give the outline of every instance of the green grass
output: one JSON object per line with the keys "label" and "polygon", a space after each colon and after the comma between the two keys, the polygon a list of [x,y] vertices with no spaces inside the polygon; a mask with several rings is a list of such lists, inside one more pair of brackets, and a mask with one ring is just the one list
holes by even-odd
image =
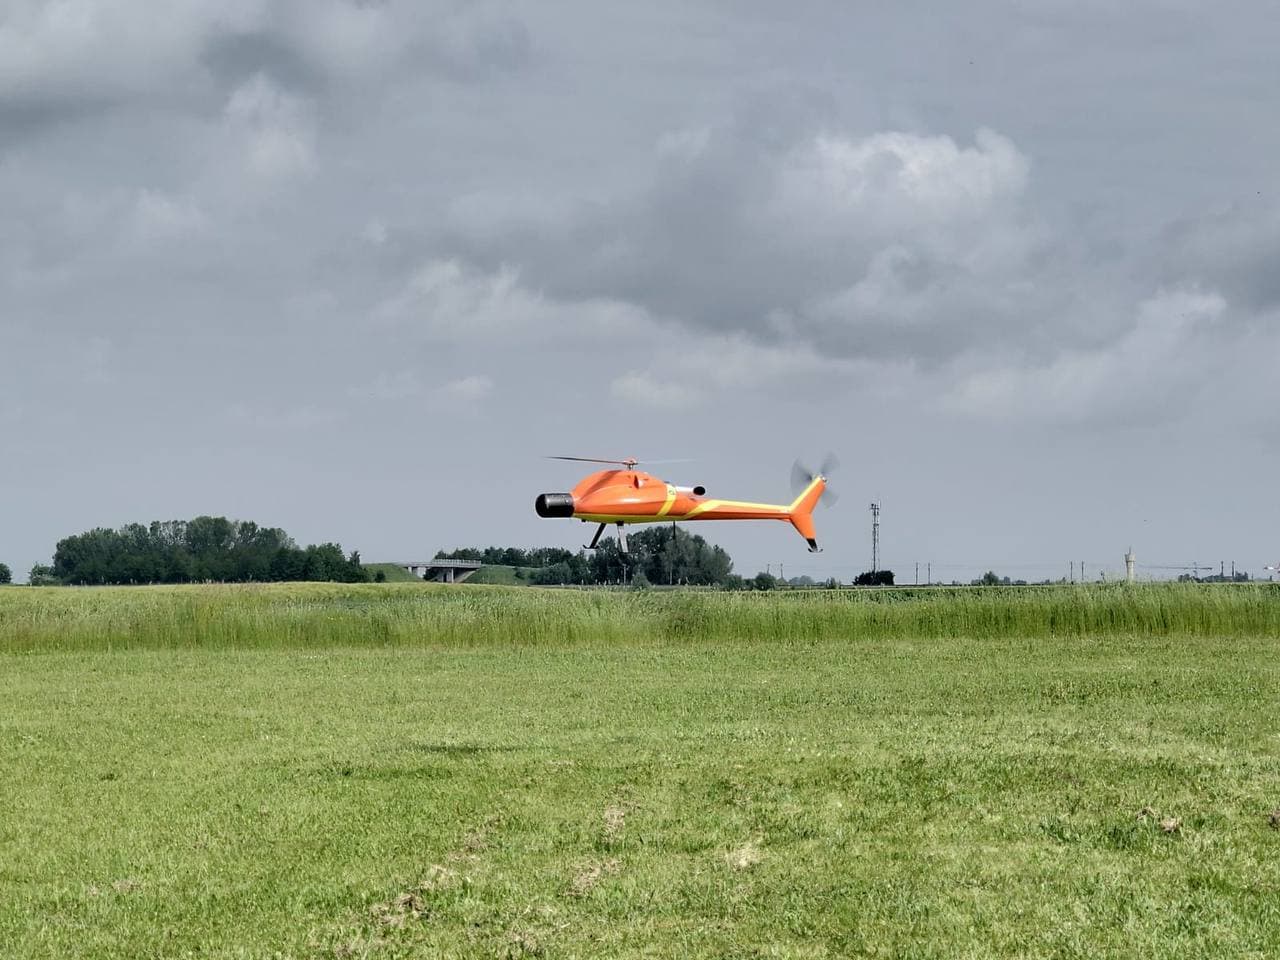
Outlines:
{"label": "green grass", "polygon": [[1280,832],[1267,819],[1280,804],[1278,593],[1264,588],[1183,588],[754,596],[314,585],[248,588],[0,589],[0,957],[744,957],[1101,957],[1275,956],[1280,949]]}
{"label": "green grass", "polygon": [[381,572],[384,576],[385,582],[396,583],[406,583],[419,582],[421,578],[416,576],[405,568],[393,563],[372,563],[363,566],[370,571],[371,575]]}
{"label": "green grass", "polygon": [[121,588],[0,588],[0,652],[205,647],[306,648],[335,646],[457,646],[495,644],[524,647],[571,642],[592,645],[640,642],[775,640],[925,639],[960,636],[975,639],[1249,636],[1280,638],[1280,585],[1163,585],[895,590],[822,590],[751,593],[515,589],[468,584],[454,587],[423,584],[310,584]]}
{"label": "green grass", "polygon": [[530,578],[542,568],[532,567],[521,568],[505,565],[485,565],[475,572],[467,582],[470,586],[479,584],[515,586],[530,585]]}

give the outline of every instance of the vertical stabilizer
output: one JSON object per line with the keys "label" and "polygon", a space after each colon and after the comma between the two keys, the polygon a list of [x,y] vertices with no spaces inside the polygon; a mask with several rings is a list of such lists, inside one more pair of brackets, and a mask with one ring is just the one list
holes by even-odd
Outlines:
{"label": "vertical stabilizer", "polygon": [[820,499],[826,487],[825,477],[817,476],[791,505],[789,511],[789,520],[802,537],[806,539],[810,552],[819,552],[812,516],[814,508]]}

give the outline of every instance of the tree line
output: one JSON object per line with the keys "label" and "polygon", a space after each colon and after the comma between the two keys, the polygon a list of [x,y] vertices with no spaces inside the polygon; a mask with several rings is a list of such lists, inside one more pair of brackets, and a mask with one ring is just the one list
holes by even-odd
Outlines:
{"label": "tree line", "polygon": [[476,561],[489,565],[502,565],[516,567],[545,567],[560,562],[566,562],[575,555],[571,550],[554,547],[524,548],[491,546],[486,548],[468,547],[455,549],[451,551],[439,550],[433,559],[443,559]]}
{"label": "tree line", "polygon": [[116,529],[98,528],[58,541],[51,565],[38,565],[31,570],[30,581],[33,585],[48,584],[96,585],[152,583],[310,581],[364,582],[372,579],[355,551],[347,556],[336,542],[300,547],[281,529],[222,517],[202,516],[186,521],[155,521],[147,525],[135,523]]}
{"label": "tree line", "polygon": [[629,555],[622,555],[615,538],[603,538],[595,551],[580,550],[576,553],[562,548],[535,548],[526,550],[512,547],[462,548],[436,553],[436,559],[476,560],[484,563],[533,569],[527,575],[529,582],[540,585],[617,583],[625,581],[638,585],[653,584],[657,585],[676,584],[742,588],[746,582],[734,573],[732,559],[722,547],[710,544],[702,537],[679,528],[656,525],[628,536]]}

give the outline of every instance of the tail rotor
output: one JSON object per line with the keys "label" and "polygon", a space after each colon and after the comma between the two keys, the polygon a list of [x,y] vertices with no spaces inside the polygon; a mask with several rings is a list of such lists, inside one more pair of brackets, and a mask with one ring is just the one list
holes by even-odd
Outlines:
{"label": "tail rotor", "polygon": [[[816,478],[821,477],[825,480],[829,480],[832,473],[839,469],[840,464],[839,460],[834,453],[828,453],[821,463],[817,471],[813,471],[798,459],[792,464],[791,479],[792,492],[797,496],[805,490]],[[819,502],[826,507],[831,507],[838,501],[839,495],[828,486],[824,490]]]}

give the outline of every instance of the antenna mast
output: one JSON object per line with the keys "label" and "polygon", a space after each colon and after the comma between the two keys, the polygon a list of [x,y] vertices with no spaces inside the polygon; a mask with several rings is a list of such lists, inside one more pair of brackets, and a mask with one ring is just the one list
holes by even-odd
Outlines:
{"label": "antenna mast", "polygon": [[880,504],[876,502],[872,502],[869,508],[873,516],[872,533],[872,564],[871,569],[873,573],[878,571],[879,557],[879,526]]}

